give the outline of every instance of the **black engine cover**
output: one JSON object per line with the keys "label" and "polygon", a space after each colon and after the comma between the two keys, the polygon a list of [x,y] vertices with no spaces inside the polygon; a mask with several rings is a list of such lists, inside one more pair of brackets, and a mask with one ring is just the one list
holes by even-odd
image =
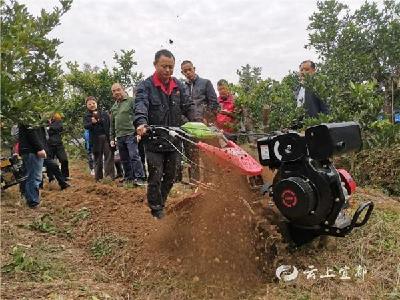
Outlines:
{"label": "black engine cover", "polygon": [[310,184],[309,180],[298,177],[289,177],[278,182],[274,189],[273,198],[276,205],[283,215],[287,218],[294,221],[299,220],[309,215],[315,209],[316,201],[316,195],[313,189]]}
{"label": "black engine cover", "polygon": [[282,164],[274,180],[273,189],[273,199],[277,207],[286,218],[298,226],[309,227],[313,227],[322,225],[326,223],[333,224],[345,201],[345,197],[341,187],[340,176],[334,167],[329,163],[320,162],[309,158],[304,158],[296,162]]}
{"label": "black engine cover", "polygon": [[362,145],[361,133],[359,124],[355,122],[344,122],[342,123],[332,123],[319,125],[308,128],[305,132],[305,138],[310,157],[314,159],[322,160],[327,159],[333,156],[354,151],[360,150]]}

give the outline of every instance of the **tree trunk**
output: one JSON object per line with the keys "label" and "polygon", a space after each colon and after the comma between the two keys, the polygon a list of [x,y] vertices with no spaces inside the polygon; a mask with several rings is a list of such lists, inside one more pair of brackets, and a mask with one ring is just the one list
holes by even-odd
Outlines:
{"label": "tree trunk", "polygon": [[263,126],[263,130],[264,132],[268,132],[269,130],[269,116],[271,111],[271,107],[267,104],[266,103],[263,107],[263,112],[262,110],[263,116],[263,120],[262,118]]}

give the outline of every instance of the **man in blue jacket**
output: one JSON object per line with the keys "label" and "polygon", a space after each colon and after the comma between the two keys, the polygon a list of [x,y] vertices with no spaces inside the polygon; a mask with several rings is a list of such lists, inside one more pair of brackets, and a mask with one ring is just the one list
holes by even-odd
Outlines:
{"label": "man in blue jacket", "polygon": [[[148,129],[147,125],[172,126],[180,126],[183,124],[182,115],[191,121],[196,121],[200,119],[196,114],[194,103],[186,92],[182,83],[172,76],[176,59],[170,51],[164,49],[157,52],[154,59],[155,73],[139,84],[136,92],[135,109],[135,116],[134,120],[136,128],[137,134],[144,137]],[[149,206],[154,217],[160,219],[164,216],[164,210],[165,202],[174,182],[176,175],[179,156],[175,148],[178,144],[175,140],[167,134],[164,136],[156,136],[145,139],[145,145],[148,168],[148,182],[147,197]]]}

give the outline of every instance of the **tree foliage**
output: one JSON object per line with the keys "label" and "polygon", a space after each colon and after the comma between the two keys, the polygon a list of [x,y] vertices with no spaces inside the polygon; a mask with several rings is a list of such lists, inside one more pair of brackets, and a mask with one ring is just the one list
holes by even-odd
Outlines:
{"label": "tree foliage", "polygon": [[400,107],[400,88],[399,84],[400,68],[400,2],[392,0],[383,1],[383,6],[380,10],[376,2],[366,2],[358,9],[352,13],[347,6],[336,0],[327,0],[317,2],[317,11],[312,14],[308,28],[309,32],[309,42],[308,47],[316,50],[322,62],[320,72],[326,74],[334,84],[342,86],[351,82],[355,84],[367,81],[376,83],[377,88],[381,89],[385,102],[385,111],[390,114],[392,106]]}
{"label": "tree foliage", "polygon": [[132,50],[121,50],[121,53],[119,55],[116,51],[113,58],[117,65],[116,67],[113,67],[113,73],[116,80],[122,84],[128,91],[134,92],[137,85],[144,77],[142,73],[140,72],[133,71],[134,66],[138,65],[134,58],[135,50],[131,49]]}
{"label": "tree foliage", "polygon": [[143,74],[134,71],[133,68],[137,64],[133,56],[135,50],[122,50],[114,55],[115,66],[111,68],[105,64],[101,67],[93,67],[88,64],[84,64],[81,68],[77,62],[67,62],[68,72],[64,77],[65,81],[65,89],[66,93],[63,108],[65,130],[70,140],[78,141],[82,137],[83,131],[83,125],[82,120],[86,110],[85,99],[89,96],[95,96],[98,101],[99,108],[109,111],[114,102],[112,98],[111,87],[113,83],[118,82],[132,91],[139,81],[143,79]]}
{"label": "tree foliage", "polygon": [[[377,119],[384,107],[388,108],[392,102],[394,107],[400,107],[399,75],[400,71],[400,3],[393,1],[384,1],[383,7],[379,9],[376,3],[365,3],[352,13],[345,4],[335,0],[327,0],[317,2],[317,11],[311,14],[309,28],[309,42],[307,47],[312,48],[317,52],[321,61],[318,65],[318,72],[313,76],[306,77],[304,85],[316,93],[321,99],[329,104],[331,112],[329,116],[322,115],[316,119],[307,119],[304,125],[310,125],[322,122],[354,120],[360,122],[364,129],[368,130]],[[299,86],[299,81],[295,73],[291,73],[280,82],[269,79],[262,80],[259,73],[252,71],[261,69],[247,65],[236,72],[239,76],[239,83],[235,88],[238,104],[249,108],[258,128],[261,128],[262,109],[266,106],[270,106],[269,129],[287,128],[292,122],[300,117],[305,112],[296,108],[294,96],[294,92]]]}
{"label": "tree foliage", "polygon": [[11,125],[20,122],[34,125],[40,123],[47,113],[55,110],[59,105],[63,96],[63,83],[61,73],[60,57],[56,49],[62,42],[56,38],[51,38],[47,35],[60,23],[60,17],[70,9],[72,0],[60,0],[61,7],[49,12],[42,10],[39,16],[35,17],[29,13],[26,6],[15,1],[1,1],[1,25],[2,33],[1,60],[1,105],[2,133],[7,135]]}
{"label": "tree foliage", "polygon": [[262,68],[260,67],[253,67],[248,64],[245,64],[247,65],[241,67],[241,70],[237,70],[236,72],[239,77],[239,84],[245,93],[250,91],[257,86],[257,84],[261,82],[261,74]]}

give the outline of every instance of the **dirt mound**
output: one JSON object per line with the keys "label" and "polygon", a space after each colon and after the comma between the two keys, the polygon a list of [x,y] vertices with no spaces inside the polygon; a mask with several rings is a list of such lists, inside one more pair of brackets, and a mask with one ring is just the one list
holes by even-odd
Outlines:
{"label": "dirt mound", "polygon": [[72,232],[74,244],[94,256],[99,263],[107,269],[110,275],[126,280],[130,283],[148,281],[149,278],[157,278],[168,275],[173,277],[182,276],[190,280],[210,283],[212,285],[230,287],[253,286],[274,278],[273,274],[278,260],[277,249],[283,245],[269,215],[265,215],[265,203],[257,192],[251,191],[246,177],[223,168],[217,161],[203,158],[204,164],[203,172],[205,180],[196,191],[178,184],[174,188],[167,202],[167,216],[161,220],[156,220],[151,217],[146,202],[146,190],[142,188],[126,188],[118,187],[116,182],[95,183],[89,175],[77,175],[72,181],[73,187],[60,193],[58,187],[47,188],[43,191],[44,205],[51,207],[65,217],[56,222],[65,223],[88,211],[89,216],[75,223]]}
{"label": "dirt mound", "polygon": [[260,216],[261,202],[260,196],[249,189],[249,185],[244,176],[223,168],[213,159],[203,158],[205,167],[204,171],[207,182],[201,186],[196,195],[185,198],[169,207],[169,214],[157,232],[149,238],[148,244],[151,249],[155,249],[165,257],[173,257],[183,269],[196,279],[214,282],[228,282],[234,284],[246,284],[257,283],[263,278],[262,272],[274,270],[273,266],[277,258],[275,249],[274,255],[266,256],[265,250],[269,251],[276,248],[281,241],[275,228],[264,216]]}

